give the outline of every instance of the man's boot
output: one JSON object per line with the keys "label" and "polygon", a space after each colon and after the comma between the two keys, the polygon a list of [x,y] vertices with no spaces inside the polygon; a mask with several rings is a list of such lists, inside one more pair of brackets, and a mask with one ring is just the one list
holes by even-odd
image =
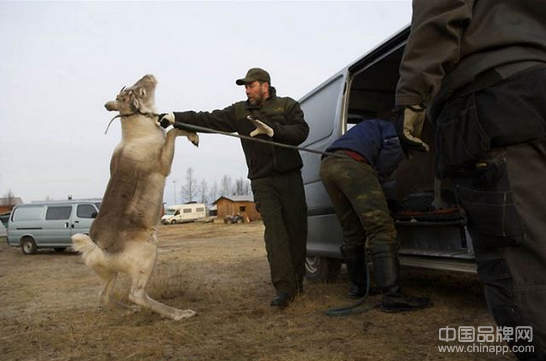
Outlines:
{"label": "man's boot", "polygon": [[422,297],[415,297],[405,294],[401,291],[400,278],[400,269],[398,257],[397,244],[391,245],[382,245],[374,247],[373,251],[373,262],[374,274],[376,282],[383,294],[382,305],[382,312],[403,312],[430,307],[430,299]]}
{"label": "man's boot", "polygon": [[283,291],[278,290],[277,292],[276,290],[276,295],[272,300],[270,304],[270,306],[275,307],[284,308],[288,306],[290,302],[292,302],[294,298],[294,296],[287,293]]}
{"label": "man's boot", "polygon": [[366,268],[367,266],[365,250],[364,246],[353,247],[341,246],[341,253],[343,254],[348,274],[351,282],[351,286],[348,293],[348,298],[355,299],[365,296],[367,285]]}

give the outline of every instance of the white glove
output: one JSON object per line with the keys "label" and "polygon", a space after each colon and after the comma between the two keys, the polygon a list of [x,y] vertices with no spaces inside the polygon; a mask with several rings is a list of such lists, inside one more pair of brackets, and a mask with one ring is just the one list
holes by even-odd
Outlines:
{"label": "white glove", "polygon": [[402,136],[409,147],[411,149],[424,152],[429,152],[429,146],[420,139],[425,119],[425,112],[423,107],[419,105],[414,105],[412,106],[406,106],[404,110],[403,117],[403,127]]}
{"label": "white glove", "polygon": [[256,129],[250,133],[250,137],[254,137],[260,134],[264,134],[270,137],[274,137],[274,131],[271,127],[259,120],[252,118],[254,117],[248,116],[247,119],[249,119],[256,127]]}

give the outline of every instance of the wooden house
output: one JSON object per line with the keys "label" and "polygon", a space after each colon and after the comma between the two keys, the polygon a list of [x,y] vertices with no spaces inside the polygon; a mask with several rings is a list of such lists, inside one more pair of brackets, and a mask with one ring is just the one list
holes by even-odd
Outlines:
{"label": "wooden house", "polygon": [[217,215],[219,219],[223,219],[229,215],[236,215],[238,212],[242,217],[245,222],[249,222],[261,219],[260,213],[256,210],[256,206],[252,195],[245,195],[243,196],[223,196],[218,199],[213,203],[217,208]]}

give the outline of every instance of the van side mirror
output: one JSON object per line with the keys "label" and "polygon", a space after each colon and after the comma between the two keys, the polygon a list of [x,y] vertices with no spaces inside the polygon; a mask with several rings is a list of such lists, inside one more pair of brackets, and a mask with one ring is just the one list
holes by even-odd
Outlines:
{"label": "van side mirror", "polygon": [[96,211],[91,214],[91,218],[93,218],[93,219],[97,217],[98,213]]}

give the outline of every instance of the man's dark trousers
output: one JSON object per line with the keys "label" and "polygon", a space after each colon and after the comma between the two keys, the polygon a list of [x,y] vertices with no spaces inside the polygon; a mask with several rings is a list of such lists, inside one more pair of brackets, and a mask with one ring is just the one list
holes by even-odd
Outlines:
{"label": "man's dark trousers", "polygon": [[[543,188],[546,183],[546,137],[541,137],[512,145],[496,147],[482,159],[475,161],[476,169],[451,169],[449,176],[454,185],[460,205],[464,209],[476,255],[479,276],[484,285],[485,296],[489,309],[499,326],[512,328],[515,336],[507,342],[513,346],[534,346],[534,352],[514,352],[520,360],[546,360],[546,193]],[[442,132],[442,125],[463,124],[480,124],[487,135],[496,134],[498,139],[508,139],[511,135],[526,136],[525,131],[532,128],[534,134],[540,135],[541,124],[546,128],[546,69],[529,72],[447,103],[437,121],[438,131]],[[444,134],[442,140],[453,141],[451,149],[474,149],[477,144],[471,140],[476,132],[459,132],[455,135]],[[532,327],[532,340],[514,340],[518,328]],[[440,146],[438,151],[448,160],[453,153],[447,151]],[[513,127],[512,131],[502,131],[502,127]],[[455,143],[459,138],[463,143]],[[446,161],[447,168],[452,165]]]}
{"label": "man's dark trousers", "polygon": [[272,282],[276,290],[285,292],[291,296],[295,295],[302,284],[305,273],[305,266],[307,231],[307,207],[300,169],[284,174],[250,180],[257,208],[261,215],[265,226],[265,243],[270,269]]}

